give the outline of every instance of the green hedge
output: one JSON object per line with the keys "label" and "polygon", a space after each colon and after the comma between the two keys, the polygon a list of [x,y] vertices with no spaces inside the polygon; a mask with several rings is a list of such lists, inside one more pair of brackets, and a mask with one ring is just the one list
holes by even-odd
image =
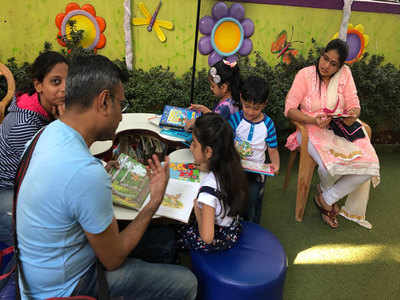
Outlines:
{"label": "green hedge", "polygon": [[[361,119],[370,124],[373,129],[376,140],[382,143],[391,142],[379,137],[380,132],[390,131],[396,133],[400,132],[400,69],[389,63],[384,64],[384,57],[366,54],[359,62],[354,63],[351,67],[358,91],[362,108]],[[131,103],[130,112],[147,112],[160,113],[165,104],[181,106],[188,106],[190,99],[191,70],[179,78],[167,68],[159,66],[154,67],[147,71],[141,69],[127,70],[122,60],[117,60],[117,64],[128,72],[128,81],[124,84],[126,97]],[[315,62],[319,55],[321,49],[314,42],[314,48],[310,50],[307,56],[300,55],[292,60],[291,65],[279,64],[272,67],[263,59],[259,53],[255,53],[255,59],[252,64],[247,57],[241,58],[239,64],[242,76],[246,77],[252,74],[263,77],[270,83],[271,91],[269,102],[265,110],[268,115],[274,120],[277,128],[280,144],[281,146],[287,136],[293,129],[283,114],[285,98],[296,73],[302,68]],[[196,74],[194,93],[194,101],[212,108],[217,100],[211,93],[208,83],[206,69],[201,69]],[[9,58],[7,65],[15,76],[17,87],[23,85],[28,79],[29,64],[25,62],[18,67],[15,58]],[[3,79],[0,83],[0,98],[5,94],[5,82]]]}

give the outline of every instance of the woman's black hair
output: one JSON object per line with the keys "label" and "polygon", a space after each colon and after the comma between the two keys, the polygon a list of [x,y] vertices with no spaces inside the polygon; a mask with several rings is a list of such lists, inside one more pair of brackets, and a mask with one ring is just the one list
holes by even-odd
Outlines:
{"label": "woman's black hair", "polygon": [[66,57],[59,53],[54,51],[47,51],[42,53],[36,58],[34,62],[30,68],[30,78],[26,80],[21,85],[18,89],[18,94],[28,93],[30,96],[36,92],[34,85],[33,80],[38,80],[39,82],[43,82],[43,80],[47,74],[51,71],[56,64],[60,63],[64,63],[69,65],[69,61]]}
{"label": "woman's black hair", "polygon": [[221,80],[217,85],[220,87],[225,83],[227,83],[229,91],[231,92],[232,98],[235,105],[239,105],[240,101],[240,90],[241,84],[240,71],[237,63],[234,67],[229,66],[231,65],[226,64],[222,60],[211,66],[216,69],[218,75],[220,76]]}
{"label": "woman's black hair", "polygon": [[193,130],[193,134],[199,142],[204,152],[208,145],[212,150],[212,155],[209,161],[209,171],[213,172],[216,178],[218,189],[220,193],[220,201],[223,208],[222,212],[225,217],[228,208],[230,208],[227,214],[229,216],[243,215],[247,208],[247,194],[248,190],[246,176],[240,162],[240,157],[234,145],[234,140],[233,131],[230,125],[223,117],[216,113],[207,113],[196,119]]}
{"label": "woman's black hair", "polygon": [[[334,39],[329,42],[323,51],[321,55],[322,55],[332,50],[336,50],[339,56],[339,66],[338,70],[343,66],[345,61],[348,56],[349,51],[348,46],[346,42],[340,39]],[[317,73],[319,80],[319,88],[321,85],[322,77],[319,71],[319,62],[320,58],[318,58],[315,64]]]}

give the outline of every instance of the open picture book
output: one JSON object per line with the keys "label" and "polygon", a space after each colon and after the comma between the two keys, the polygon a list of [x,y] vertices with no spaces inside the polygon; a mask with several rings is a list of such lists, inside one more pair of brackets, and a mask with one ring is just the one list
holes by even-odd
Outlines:
{"label": "open picture book", "polygon": [[[200,172],[193,164],[172,162],[170,164],[170,177],[162,203],[156,213],[156,215],[174,219],[186,223],[188,222],[193,206],[193,201],[196,197],[200,184]],[[114,204],[139,211],[150,201],[149,184],[149,178],[147,175],[145,166],[122,152],[118,158],[120,169],[113,168],[110,172],[112,183],[112,198]]]}

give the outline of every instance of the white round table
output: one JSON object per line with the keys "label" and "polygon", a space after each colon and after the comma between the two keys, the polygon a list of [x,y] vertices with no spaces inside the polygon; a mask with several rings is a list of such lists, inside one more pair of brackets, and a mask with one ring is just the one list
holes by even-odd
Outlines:
{"label": "white round table", "polygon": [[[123,113],[122,116],[122,120],[119,125],[116,131],[116,135],[121,132],[129,130],[145,130],[152,131],[163,139],[168,141],[175,142],[184,142],[185,140],[181,138],[165,135],[160,133],[162,128],[150,122],[149,118],[150,119],[159,116],[151,113]],[[90,148],[90,152],[94,155],[98,155],[107,151],[111,148],[113,142],[110,140],[106,141],[98,141],[93,143]]]}

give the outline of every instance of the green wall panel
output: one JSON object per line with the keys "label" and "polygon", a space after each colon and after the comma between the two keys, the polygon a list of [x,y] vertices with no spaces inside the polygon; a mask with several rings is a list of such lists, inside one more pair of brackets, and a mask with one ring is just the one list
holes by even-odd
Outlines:
{"label": "green wall panel", "polygon": [[[303,43],[294,43],[293,47],[301,53],[306,55],[311,46],[311,38],[315,38],[320,45],[326,44],[339,29],[342,13],[338,10],[319,9],[298,7],[247,3],[243,3],[245,10],[245,16],[251,18],[255,25],[255,32],[251,38],[253,42],[253,50],[258,51],[269,63],[274,64],[280,61],[270,50],[272,43],[280,32],[285,29],[290,39],[293,25],[294,30],[292,39],[303,41]],[[189,70],[192,66],[197,0],[163,0],[157,19],[173,21],[174,27],[173,31],[162,29],[166,36],[166,42],[161,43],[154,32],[148,32],[145,26],[132,26],[133,54],[133,62],[136,67],[146,69],[158,65],[169,66],[171,70],[180,74]],[[56,15],[64,11],[66,5],[71,1],[53,0],[19,0],[9,1],[2,0],[2,7],[0,13],[0,61],[4,61],[10,57],[15,56],[19,62],[32,61],[42,47],[45,41],[51,42],[56,50],[61,49],[56,40],[58,30],[54,21]],[[362,24],[369,39],[369,43],[365,50],[372,54],[381,54],[385,56],[385,61],[400,65],[400,16],[393,14],[384,14],[361,12],[353,12],[350,21],[353,25]],[[107,40],[106,47],[97,52],[112,58],[123,58],[125,53],[123,22],[124,13],[123,6],[123,0],[100,0],[80,1],[74,1],[80,5],[88,3],[95,7],[97,15],[105,19],[107,26],[104,33]],[[211,15],[211,9],[217,1],[203,0],[200,16]],[[144,17],[138,7],[139,0],[132,0],[132,17]],[[142,0],[152,15],[157,6],[159,0]],[[197,68],[207,67],[207,57],[198,53]],[[226,2],[230,6],[232,2]]]}

